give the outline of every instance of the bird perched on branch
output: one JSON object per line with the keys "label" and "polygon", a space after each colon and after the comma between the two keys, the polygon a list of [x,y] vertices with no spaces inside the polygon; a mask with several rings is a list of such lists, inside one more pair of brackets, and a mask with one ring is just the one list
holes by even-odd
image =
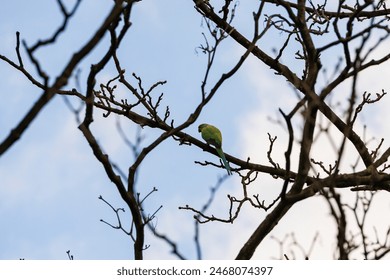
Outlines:
{"label": "bird perched on branch", "polygon": [[202,138],[207,142],[207,144],[214,146],[225,167],[229,176],[232,174],[229,164],[226,159],[222,149],[222,135],[219,129],[216,127],[212,125],[208,124],[203,124],[199,125],[198,130],[201,134]]}

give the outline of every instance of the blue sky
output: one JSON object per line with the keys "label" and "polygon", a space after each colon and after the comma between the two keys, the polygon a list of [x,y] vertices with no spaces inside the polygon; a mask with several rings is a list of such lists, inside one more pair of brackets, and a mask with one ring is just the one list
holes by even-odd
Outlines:
{"label": "blue sky", "polygon": [[[97,198],[102,196],[116,207],[124,207],[117,192],[105,175],[102,166],[97,162],[77,126],[76,119],[66,106],[62,97],[58,95],[42,112],[17,143],[0,158],[0,222],[3,228],[0,243],[0,259],[67,259],[65,251],[70,250],[76,259],[132,259],[132,243],[126,235],[101,223],[100,219],[115,223],[115,214]],[[133,72],[142,77],[146,87],[160,80],[169,81],[155,93],[164,92],[164,106],[169,105],[174,119],[178,124],[186,118],[200,98],[200,85],[207,59],[195,49],[203,41],[201,32],[206,32],[199,14],[194,10],[192,1],[172,0],[167,1],[144,0],[133,8],[132,25],[119,54],[129,79]],[[196,125],[207,121],[219,127],[224,134],[224,150],[233,155],[267,164],[268,132],[278,136],[274,157],[282,162],[287,138],[283,128],[267,120],[269,116],[276,118],[278,108],[289,111],[297,100],[285,80],[251,57],[233,79],[227,82],[202,114],[196,124],[185,131],[199,138]],[[177,209],[187,204],[199,209],[208,198],[210,188],[224,172],[195,165],[194,161],[217,160],[212,156],[194,147],[178,146],[177,142],[168,140],[155,150],[142,164],[137,189],[144,195],[154,187],[160,189],[146,201],[146,210],[152,213],[163,204],[154,222],[159,230],[173,238],[187,258],[195,258],[192,213]],[[37,1],[6,1],[0,12],[0,53],[15,59],[15,32],[20,30],[21,36],[30,45],[38,39],[47,37],[62,22],[55,1],[41,0]],[[321,232],[320,241],[313,254],[314,258],[331,258],[335,232],[326,204],[320,199],[312,198],[293,208],[271,234],[282,239],[286,233],[295,231],[297,238],[304,246],[308,247],[317,230]],[[74,51],[86,41],[108,12],[112,1],[85,0],[65,33],[54,46],[42,49],[38,55],[48,73],[58,74]],[[204,248],[204,258],[233,258],[265,213],[246,207],[240,218],[232,225],[210,223],[201,226],[201,241]],[[0,65],[2,101],[0,105],[0,139],[4,138],[40,94],[25,78],[1,61]],[[133,159],[131,151],[117,134],[115,115],[105,119],[97,111],[92,128],[109,157],[125,171]],[[372,149],[381,137],[389,136],[389,125],[382,120],[387,113],[389,99],[385,98],[381,103],[368,107],[358,120],[357,128],[362,129],[363,124],[369,124],[368,135],[375,137]],[[212,77],[217,78],[237,61],[245,51],[228,38],[217,59],[217,66]],[[213,213],[225,216],[228,208],[226,193],[240,195],[240,179],[234,176],[225,182],[212,209]],[[378,92],[389,87],[389,81],[377,73],[390,73],[388,64],[367,73],[361,81],[360,89]],[[152,245],[145,253],[145,259],[174,258],[165,244],[147,234],[146,243]],[[254,7],[241,2],[235,24],[244,33],[251,34],[251,18],[246,16]],[[271,199],[281,183],[265,176],[252,187],[260,189],[263,196]],[[279,248],[276,242],[268,238],[257,250],[255,258],[279,257]],[[330,143],[321,138],[313,153],[327,163],[333,163],[334,157],[325,147]],[[82,79],[87,75],[90,64],[95,62],[106,46],[102,44],[80,64]],[[390,211],[389,194],[382,193],[378,210]],[[135,127],[122,120],[121,125],[130,139],[134,139]],[[116,74],[110,64],[100,77],[104,83]],[[157,133],[149,129],[143,129],[144,143],[152,142]],[[280,39],[276,36],[265,45],[269,48]],[[351,162],[356,156],[354,150],[349,148]],[[341,96],[348,86],[337,88]],[[384,148],[390,144],[386,139]],[[80,90],[86,90],[83,83]]]}

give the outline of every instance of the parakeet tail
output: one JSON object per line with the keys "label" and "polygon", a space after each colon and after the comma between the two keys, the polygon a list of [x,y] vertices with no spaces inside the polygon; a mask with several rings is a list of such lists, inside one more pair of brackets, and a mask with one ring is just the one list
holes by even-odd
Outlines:
{"label": "parakeet tail", "polygon": [[228,175],[232,175],[232,172],[223,152],[222,149],[217,148],[216,150],[222,160],[225,167],[227,171]]}

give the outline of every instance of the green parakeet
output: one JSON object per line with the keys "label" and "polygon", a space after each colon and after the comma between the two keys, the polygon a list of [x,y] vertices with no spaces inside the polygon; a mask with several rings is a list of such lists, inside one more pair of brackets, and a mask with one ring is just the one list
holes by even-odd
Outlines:
{"label": "green parakeet", "polygon": [[226,159],[222,149],[222,135],[219,129],[216,127],[212,125],[208,124],[203,124],[199,125],[198,130],[201,134],[202,138],[207,142],[207,144],[214,146],[224,165],[227,171],[228,175],[232,174],[230,167]]}

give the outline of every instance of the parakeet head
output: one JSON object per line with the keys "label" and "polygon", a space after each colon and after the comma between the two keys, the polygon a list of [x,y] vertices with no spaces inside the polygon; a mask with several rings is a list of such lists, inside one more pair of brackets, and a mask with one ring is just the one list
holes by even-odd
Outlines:
{"label": "parakeet head", "polygon": [[198,127],[198,132],[201,132],[203,128],[207,126],[207,124],[200,124]]}

